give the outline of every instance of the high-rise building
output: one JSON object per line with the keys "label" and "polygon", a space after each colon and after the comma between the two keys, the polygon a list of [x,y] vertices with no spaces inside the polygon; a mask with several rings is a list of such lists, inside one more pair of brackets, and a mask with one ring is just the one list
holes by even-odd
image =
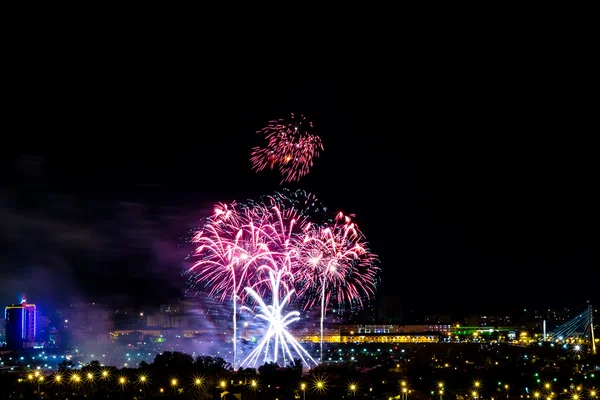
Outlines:
{"label": "high-rise building", "polygon": [[20,304],[14,304],[6,306],[5,311],[5,316],[6,338],[7,348],[14,350],[33,346],[36,341],[37,319],[37,312],[35,304],[29,304],[24,297]]}

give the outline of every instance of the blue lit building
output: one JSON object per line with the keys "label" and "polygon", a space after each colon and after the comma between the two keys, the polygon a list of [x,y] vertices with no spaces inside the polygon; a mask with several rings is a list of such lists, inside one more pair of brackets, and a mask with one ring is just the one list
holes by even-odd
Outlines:
{"label": "blue lit building", "polygon": [[8,349],[15,350],[31,347],[35,344],[36,340],[37,322],[37,312],[35,304],[29,304],[23,297],[21,304],[14,304],[6,306],[5,311],[6,343]]}

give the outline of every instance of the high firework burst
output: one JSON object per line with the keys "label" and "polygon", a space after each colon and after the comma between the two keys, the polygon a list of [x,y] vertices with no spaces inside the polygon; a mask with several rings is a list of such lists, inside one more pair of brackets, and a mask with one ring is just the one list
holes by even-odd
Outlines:
{"label": "high firework burst", "polygon": [[318,157],[323,150],[323,146],[320,137],[312,132],[313,124],[302,115],[297,118],[292,112],[290,120],[281,119],[269,122],[267,126],[256,132],[264,136],[267,143],[264,147],[256,147],[252,149],[250,161],[254,170],[258,172],[267,169],[278,169],[282,177],[281,183],[297,181],[308,173],[312,167],[314,158]]}

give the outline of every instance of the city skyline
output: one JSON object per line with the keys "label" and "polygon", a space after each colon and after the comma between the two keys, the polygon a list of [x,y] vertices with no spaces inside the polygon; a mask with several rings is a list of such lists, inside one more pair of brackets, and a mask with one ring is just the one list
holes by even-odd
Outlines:
{"label": "city skyline", "polygon": [[[79,348],[80,356],[84,356],[83,348],[90,354],[106,353],[102,349],[112,345],[129,346],[141,346],[152,342],[158,345],[174,346],[191,353],[217,354],[227,339],[231,328],[230,312],[201,296],[141,310],[134,308],[111,309],[107,305],[95,303],[79,303],[55,310],[47,314],[40,313],[36,306],[24,299],[18,304],[6,305],[5,310],[6,320],[0,319],[0,346],[3,342],[8,350],[60,352]],[[325,326],[326,343],[351,342],[368,340],[364,335],[388,336],[403,343],[422,341],[429,343],[446,343],[477,338],[478,334],[494,340],[518,340],[518,334],[525,335],[533,339],[553,342],[550,337],[591,337],[593,343],[592,318],[598,320],[598,309],[589,305],[585,310],[549,309],[540,310],[524,309],[519,313],[447,315],[437,314],[420,316],[416,319],[402,319],[394,310],[378,307],[370,313],[350,317],[331,312]],[[319,343],[319,323],[315,315],[301,315],[299,323],[294,324],[290,332],[303,343]],[[263,330],[262,324],[254,319],[240,315],[238,333],[241,348],[248,349]],[[144,358],[154,353],[144,353]]]}
{"label": "city skyline", "polygon": [[[469,311],[449,312],[436,311],[417,313],[413,310],[403,310],[400,296],[385,296],[370,304],[366,309],[355,311],[341,310],[331,305],[328,312],[327,325],[334,326],[346,323],[353,324],[396,324],[403,325],[426,324],[464,324],[476,326],[494,325],[499,326],[506,324],[518,326],[526,321],[533,321],[539,324],[544,320],[553,326],[557,326],[574,316],[585,312],[591,305],[595,313],[599,309],[587,301],[584,306],[568,307],[534,307],[509,309],[497,311],[491,310],[476,312]],[[33,304],[22,297],[19,303],[5,305],[7,310],[11,308],[34,307],[36,319],[45,318],[56,319],[60,325],[61,317],[65,312],[69,314],[91,309],[107,314],[103,317],[108,320],[128,315],[135,317],[138,325],[142,320],[142,326],[157,327],[162,323],[155,314],[160,311],[173,315],[192,314],[196,317],[209,318],[213,320],[208,325],[215,327],[222,323],[227,324],[231,322],[227,316],[231,307],[218,301],[208,293],[172,299],[165,303],[147,304],[142,306],[126,305],[115,305],[92,301],[80,301],[56,307],[42,304]],[[296,324],[296,328],[315,323],[318,319],[318,312],[313,309],[301,313],[306,321]],[[6,321],[0,316],[1,324]],[[164,328],[172,327],[167,324]]]}

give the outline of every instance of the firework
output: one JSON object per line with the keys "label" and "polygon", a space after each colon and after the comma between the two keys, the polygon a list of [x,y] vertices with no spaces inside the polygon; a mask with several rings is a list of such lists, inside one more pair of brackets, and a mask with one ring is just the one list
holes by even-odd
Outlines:
{"label": "firework", "polygon": [[320,137],[312,133],[313,125],[302,114],[298,119],[292,113],[290,120],[282,120],[270,121],[267,126],[256,132],[264,136],[267,143],[265,147],[256,147],[252,149],[250,161],[254,170],[258,172],[267,169],[278,169],[282,177],[281,183],[297,181],[308,173],[313,165],[313,161],[324,150]]}
{"label": "firework", "polygon": [[195,261],[188,271],[189,275],[188,282],[193,286],[203,284],[211,296],[218,298],[221,302],[231,299],[233,306],[233,338],[234,368],[236,367],[237,317],[237,302],[244,302],[246,293],[243,289],[248,286],[254,287],[256,292],[262,294],[269,289],[269,271],[282,270],[292,271],[297,261],[298,236],[303,230],[302,219],[298,217],[293,209],[281,209],[275,205],[271,206],[255,204],[251,207],[234,203],[230,205],[222,204],[215,207],[214,214],[195,235],[192,241],[196,247],[193,255]]}
{"label": "firework", "polygon": [[[350,216],[340,213],[332,220],[326,220],[324,207],[314,196],[305,192],[282,191],[262,198],[257,202],[222,204],[216,206],[213,214],[193,237],[194,250],[194,262],[188,271],[190,284],[195,287],[201,287],[220,302],[233,301],[233,367],[237,368],[237,303],[244,310],[256,311],[256,317],[267,322],[265,333],[258,345],[242,364],[256,363],[261,353],[277,362],[279,355],[285,360],[294,351],[306,365],[312,360],[287,331],[287,327],[299,319],[297,310],[284,314],[284,308],[296,304],[306,311],[320,303],[321,317],[321,356],[323,344],[323,322],[327,306],[334,301],[337,305],[363,306],[363,297],[370,298],[374,293],[378,268],[375,264],[376,258],[369,250],[364,237]],[[319,218],[313,220],[310,216],[319,214]]]}
{"label": "firework", "polygon": [[[294,355],[298,355],[304,364],[310,365],[308,361],[318,364],[288,331],[287,327],[298,320],[300,313],[295,311],[284,314],[284,308],[289,302],[295,290],[289,286],[284,279],[287,275],[288,280],[293,281],[293,275],[282,270],[269,272],[271,295],[271,304],[267,305],[264,299],[252,287],[245,287],[246,292],[258,303],[258,311],[255,315],[269,324],[265,334],[254,350],[243,360],[240,366],[248,365],[254,367],[262,353],[263,355],[263,363],[270,359],[277,362],[281,356],[284,366],[287,359],[294,360]],[[248,311],[255,312],[250,307],[242,307]],[[269,345],[272,340],[274,343],[271,349]]]}
{"label": "firework", "polygon": [[326,310],[333,298],[340,306],[347,303],[351,306],[363,307],[363,296],[369,299],[374,295],[377,281],[377,274],[379,269],[376,265],[376,257],[368,248],[364,237],[351,217],[340,212],[332,225],[320,226],[312,224],[306,224],[302,246],[298,253],[303,267],[299,272],[298,279],[302,284],[298,295],[305,300],[305,309],[312,308],[320,298],[321,314],[320,324],[321,336],[321,356],[323,341],[323,323]]}
{"label": "firework", "polygon": [[193,237],[192,242],[195,247],[193,257],[197,259],[189,269],[189,283],[193,286],[204,285],[211,295],[218,296],[221,301],[225,301],[232,292],[240,292],[249,282],[253,283],[265,279],[265,272],[261,270],[266,267],[273,269],[285,266],[289,269],[295,268],[292,264],[296,258],[297,242],[301,233],[304,229],[304,219],[292,209],[281,208],[276,205],[252,204],[217,204],[213,215]]}
{"label": "firework", "polygon": [[[311,290],[323,286],[318,282],[325,279],[326,283],[332,290],[327,293],[326,303],[333,297],[339,305],[348,304],[352,306],[363,307],[363,297],[369,298],[374,295],[377,274],[379,269],[376,264],[377,257],[369,250],[365,237],[351,217],[340,212],[335,218],[333,224],[322,225],[306,224],[301,247],[298,252],[304,267],[301,271],[302,275],[299,279],[303,280],[306,285],[299,295],[309,294]],[[311,308],[314,304],[315,298],[309,295],[304,308]]]}
{"label": "firework", "polygon": [[262,202],[269,204],[275,204],[286,209],[295,209],[299,215],[314,224],[321,225],[332,221],[328,216],[329,209],[318,199],[316,195],[301,189],[293,190],[287,188],[283,188],[277,191],[272,194],[262,197]]}

